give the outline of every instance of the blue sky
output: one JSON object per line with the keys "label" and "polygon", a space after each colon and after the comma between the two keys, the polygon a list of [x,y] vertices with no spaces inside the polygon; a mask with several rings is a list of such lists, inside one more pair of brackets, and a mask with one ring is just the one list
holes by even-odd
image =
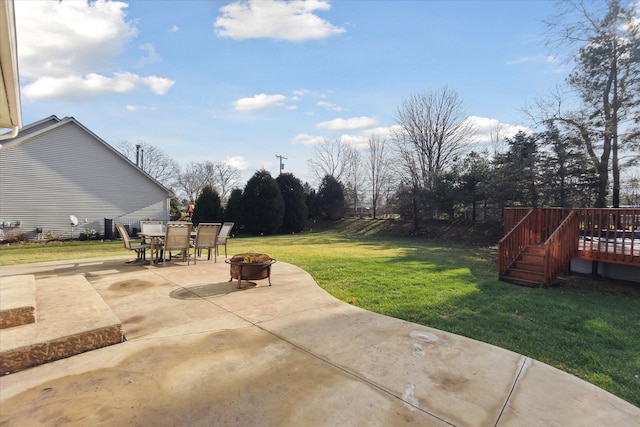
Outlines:
{"label": "blue sky", "polygon": [[478,143],[487,142],[489,131],[500,122],[505,136],[531,125],[521,110],[565,80],[567,65],[542,46],[545,28],[541,21],[555,14],[554,1],[370,1],[358,0],[289,2],[271,1],[95,1],[15,1],[23,118],[25,125],[54,114],[59,117],[72,116],[114,147],[122,141],[151,143],[182,164],[191,161],[227,161],[241,169],[245,180],[263,166],[275,176],[279,173],[277,154],[287,157],[284,170],[313,183],[307,164],[319,140],[339,137],[360,147],[372,132],[384,135],[394,123],[395,112],[401,101],[418,92],[446,87],[456,90],[479,131]]}

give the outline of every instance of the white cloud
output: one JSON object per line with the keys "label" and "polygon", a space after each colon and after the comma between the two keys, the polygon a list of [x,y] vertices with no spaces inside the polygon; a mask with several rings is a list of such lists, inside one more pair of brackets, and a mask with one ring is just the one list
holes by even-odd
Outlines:
{"label": "white cloud", "polygon": [[147,64],[155,62],[159,62],[162,60],[161,56],[157,53],[155,49],[155,45],[151,43],[145,43],[147,44],[140,45],[140,49],[146,52],[146,55],[141,58],[138,63],[138,66],[143,66]]}
{"label": "white cloud", "polygon": [[287,97],[281,94],[269,95],[262,93],[249,98],[242,98],[237,100],[233,103],[235,111],[246,112],[257,111],[269,108],[278,107],[282,106]]}
{"label": "white cloud", "polygon": [[318,123],[315,127],[322,129],[334,131],[345,130],[349,130],[364,129],[373,127],[377,125],[377,120],[370,117],[362,116],[346,119],[340,119],[340,118],[329,121]]}
{"label": "white cloud", "polygon": [[169,32],[174,33],[179,31],[181,29],[176,25],[172,25],[172,26],[169,31]]}
{"label": "white cloud", "polygon": [[563,73],[566,69],[566,64],[563,64],[557,56],[549,55],[545,55],[539,54],[537,55],[524,57],[520,57],[506,61],[504,65],[511,66],[515,66],[523,64],[531,64],[535,66],[538,65],[544,64],[550,68],[552,72],[557,73]]}
{"label": "white cloud", "polygon": [[506,65],[510,65],[509,66],[522,64],[528,62],[529,62],[530,58],[528,57],[518,57],[518,58],[511,60],[506,61]]}
{"label": "white cloud", "polygon": [[174,82],[170,80],[154,76],[144,77],[131,73],[114,73],[112,78],[95,73],[90,73],[86,75],[70,75],[63,77],[42,77],[27,85],[21,90],[26,98],[33,99],[58,98],[71,99],[83,99],[109,93],[117,93],[121,94],[134,91],[138,84],[149,86],[154,93],[161,95],[167,92]]}
{"label": "white cloud", "polygon": [[[344,134],[339,137],[341,141],[359,150],[366,148],[368,143],[368,136],[364,134],[359,135],[349,134]],[[304,134],[297,134],[292,141],[292,145],[301,144],[307,146],[312,146],[320,144],[325,142],[327,138],[323,136],[316,136],[302,133]]]}
{"label": "white cloud", "polygon": [[156,107],[150,107],[138,105],[127,105],[126,107],[127,111],[131,111],[148,110],[156,110]]}
{"label": "white cloud", "polygon": [[163,95],[167,93],[170,88],[174,85],[175,81],[165,78],[154,76],[149,76],[140,78],[141,83],[149,87],[155,94],[159,95]]}
{"label": "white cloud", "polygon": [[262,170],[263,169],[268,171],[273,168],[274,163],[275,162],[271,161],[264,160],[260,162],[260,166]]}
{"label": "white cloud", "polygon": [[[22,91],[25,97],[34,99],[47,98],[79,99],[110,93],[125,93],[133,91],[139,84],[147,85],[157,94],[164,94],[174,83],[170,80],[153,76],[144,77],[125,71],[113,72],[113,61],[138,34],[134,21],[126,21],[126,2],[97,0],[93,1],[19,1],[15,4],[18,50],[21,76],[25,85]],[[143,49],[147,50],[147,62],[159,57],[151,45],[142,45]]]}
{"label": "white cloud", "polygon": [[354,148],[358,150],[364,150],[368,145],[368,137],[363,135],[355,135],[345,134],[340,137],[341,141]]}
{"label": "white cloud", "polygon": [[343,111],[344,109],[338,105],[334,104],[324,101],[320,101],[316,103],[316,105],[324,108],[330,111],[334,111],[339,112]]}
{"label": "white cloud", "polygon": [[363,135],[364,135],[368,138],[373,135],[375,135],[380,138],[384,138],[389,139],[393,138],[395,134],[399,132],[403,128],[399,125],[393,125],[386,127],[381,127],[370,129],[363,131]]}
{"label": "white cloud", "polygon": [[344,28],[336,27],[314,14],[315,11],[327,11],[331,7],[328,1],[322,0],[304,0],[290,1],[268,0],[251,0],[247,1],[239,1],[223,6],[218,10],[221,14],[214,23],[217,35],[238,40],[257,38],[270,38],[298,42],[317,39],[323,39],[346,32]]}
{"label": "white cloud", "polygon": [[525,126],[502,123],[496,119],[487,118],[475,116],[471,116],[466,119],[472,122],[477,131],[476,138],[477,143],[484,144],[494,142],[497,135],[499,142],[503,142],[505,138],[512,138],[519,130],[528,133],[532,132],[532,130]]}
{"label": "white cloud", "polygon": [[233,156],[226,159],[225,158],[225,163],[229,165],[230,166],[234,167],[241,171],[247,170],[249,166],[248,162],[244,157],[240,156]]}
{"label": "white cloud", "polygon": [[317,145],[323,142],[325,138],[321,136],[315,136],[307,134],[298,134],[292,139],[292,144],[300,144],[308,146]]}
{"label": "white cloud", "polygon": [[53,98],[80,99],[108,93],[124,93],[134,91],[136,84],[137,76],[130,74],[115,74],[114,77],[108,77],[94,73],[90,73],[84,76],[78,75],[71,75],[64,77],[43,77],[28,85],[23,88],[22,93],[26,98],[36,99]]}

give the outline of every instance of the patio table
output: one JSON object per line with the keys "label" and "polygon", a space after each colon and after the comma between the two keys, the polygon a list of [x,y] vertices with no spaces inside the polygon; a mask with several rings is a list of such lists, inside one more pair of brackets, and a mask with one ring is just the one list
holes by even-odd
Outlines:
{"label": "patio table", "polygon": [[[161,261],[160,257],[162,246],[163,248],[162,240],[165,236],[165,232],[139,232],[137,236],[142,237],[149,238],[151,242],[151,246],[150,250],[152,263],[156,264]],[[196,231],[191,231],[191,238],[195,238],[196,234]]]}

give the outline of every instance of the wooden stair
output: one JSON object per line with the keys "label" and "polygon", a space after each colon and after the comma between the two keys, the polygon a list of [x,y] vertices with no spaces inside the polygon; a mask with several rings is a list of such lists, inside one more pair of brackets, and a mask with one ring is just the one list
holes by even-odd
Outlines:
{"label": "wooden stair", "polygon": [[23,276],[9,276],[0,278],[0,375],[10,374],[35,366],[125,341],[121,322],[83,275],[74,275],[40,279],[36,280],[32,274]]}
{"label": "wooden stair", "polygon": [[518,285],[530,287],[540,287],[544,285],[544,258],[545,250],[544,245],[530,245],[524,249],[522,253],[513,264],[501,278],[503,280]]}

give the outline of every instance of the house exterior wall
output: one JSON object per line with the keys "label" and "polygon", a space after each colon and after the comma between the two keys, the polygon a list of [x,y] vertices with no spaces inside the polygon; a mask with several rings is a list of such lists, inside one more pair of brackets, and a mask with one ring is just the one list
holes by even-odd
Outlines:
{"label": "house exterior wall", "polygon": [[[51,232],[63,238],[76,237],[85,229],[92,229],[104,236],[105,218],[129,223],[143,219],[169,220],[169,194],[167,190],[149,177],[105,143],[72,120],[35,135],[18,144],[1,148],[0,153],[0,221],[5,222],[21,221],[19,227],[2,228],[5,239],[10,234],[25,234],[27,238],[36,238],[36,229],[41,226],[43,234]],[[75,215],[79,220],[79,225],[72,230],[70,215]]]}

